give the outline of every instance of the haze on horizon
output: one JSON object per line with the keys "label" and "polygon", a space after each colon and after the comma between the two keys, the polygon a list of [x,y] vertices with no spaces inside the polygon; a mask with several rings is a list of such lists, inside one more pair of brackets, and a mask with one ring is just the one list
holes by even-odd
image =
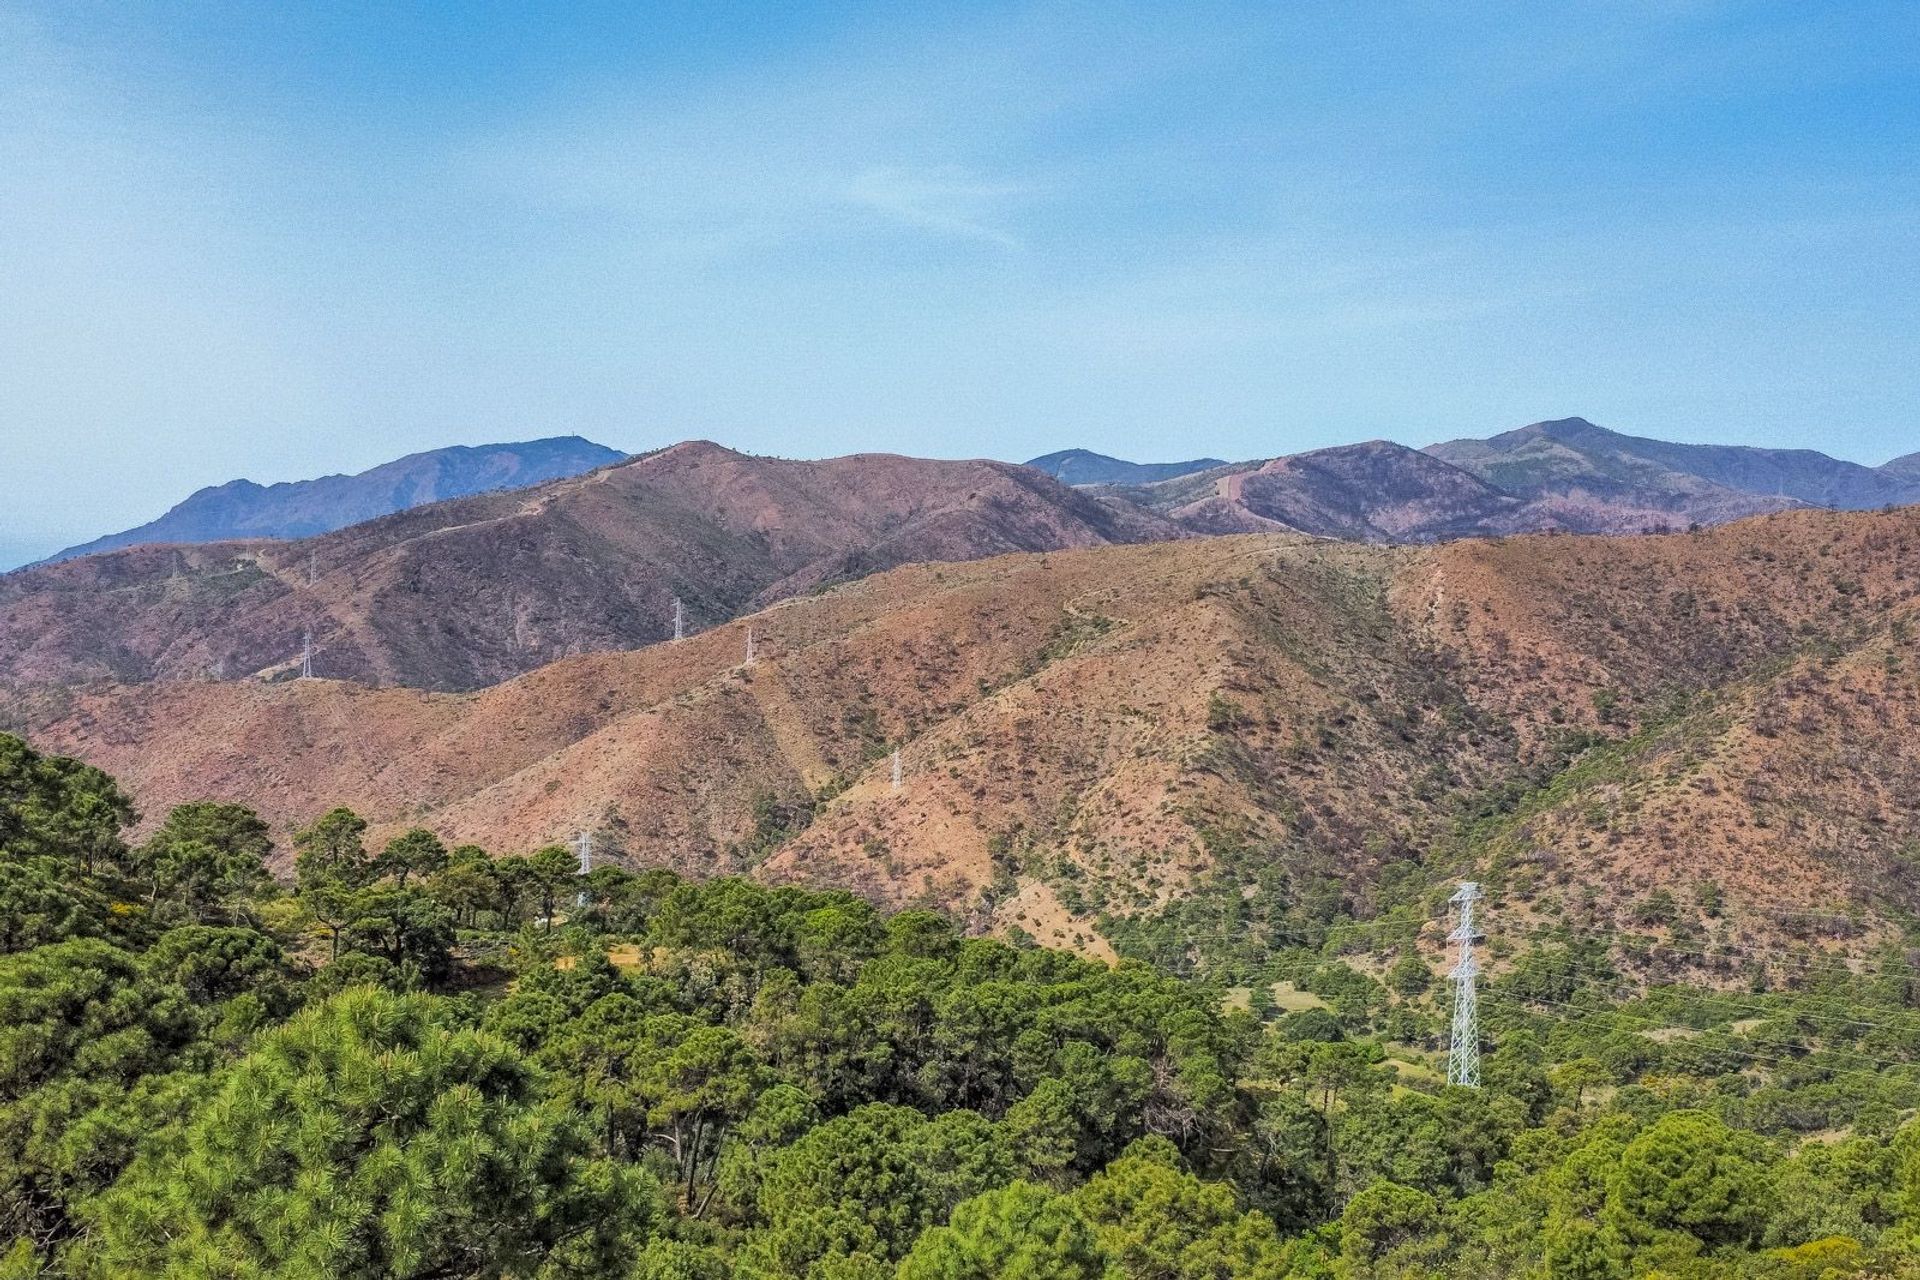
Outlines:
{"label": "haze on horizon", "polygon": [[0,0],[0,565],[151,517],[201,485],[355,471],[421,448],[576,433],[633,451],[696,435],[755,452],[818,456],[870,449],[1015,459],[1074,445],[1139,459],[1264,456],[1379,436],[1417,445],[1569,414],[1661,438],[1813,448],[1871,464],[1919,448],[1920,8],[1886,2],[1797,7],[1710,3],[1323,10],[1259,6],[977,5],[946,15],[869,6],[574,5],[563,14],[132,3],[94,8]]}

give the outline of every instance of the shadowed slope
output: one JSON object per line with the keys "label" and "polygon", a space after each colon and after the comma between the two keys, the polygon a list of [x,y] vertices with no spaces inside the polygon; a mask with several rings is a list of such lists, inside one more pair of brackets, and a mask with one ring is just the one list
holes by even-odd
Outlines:
{"label": "shadowed slope", "polygon": [[1069,449],[1030,459],[1025,465],[1043,471],[1068,484],[1082,486],[1148,484],[1226,465],[1222,459],[1207,458],[1165,463],[1135,463],[1081,449]]}
{"label": "shadowed slope", "polygon": [[1211,492],[1172,509],[1173,516],[1192,527],[1213,533],[1265,527],[1289,528],[1321,536],[1366,541],[1427,541],[1467,535],[1503,525],[1524,504],[1454,467],[1397,444],[1375,441],[1275,459],[1251,469],[1212,473]]}
{"label": "shadowed slope", "polygon": [[1912,501],[1920,491],[1871,469],[1808,451],[1677,444],[1620,434],[1578,418],[1537,423],[1483,440],[1457,440],[1431,446],[1425,452],[1470,471],[1494,485],[1564,514],[1572,526],[1593,531],[1626,530],[1626,522],[1717,523],[1804,503],[1846,509],[1877,507],[1891,501]]}
{"label": "shadowed slope", "polygon": [[297,666],[303,632],[311,630],[319,652],[315,670],[327,676],[446,689],[477,688],[573,653],[633,647],[671,635],[672,601],[682,598],[692,627],[707,626],[768,602],[894,565],[1180,536],[1178,527],[1142,511],[1080,493],[1029,469],[985,461],[942,462],[873,454],[810,463],[751,457],[693,441],[570,481],[421,507],[302,542],[137,548],[0,577],[0,682],[36,683],[273,675]]}
{"label": "shadowed slope", "polygon": [[627,455],[578,437],[561,437],[519,443],[452,447],[410,455],[354,475],[339,475],[264,486],[244,479],[198,491],[154,521],[58,552],[50,562],[146,543],[200,543],[263,538],[283,539],[307,537],[425,504],[485,492],[529,486],[576,475],[622,460]]}

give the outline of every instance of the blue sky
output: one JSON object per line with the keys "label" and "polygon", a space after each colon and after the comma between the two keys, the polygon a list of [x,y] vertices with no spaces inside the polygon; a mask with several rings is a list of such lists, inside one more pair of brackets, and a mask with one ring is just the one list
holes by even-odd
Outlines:
{"label": "blue sky", "polygon": [[700,435],[753,451],[813,457],[865,449],[1020,458],[1072,444],[1137,458],[1265,456],[1381,435],[1416,445],[1568,414],[1663,438],[1806,446],[1873,463],[1920,446],[1920,5],[1845,3],[1066,5],[427,5],[0,3],[0,560],[146,520],[195,487],[243,475],[264,481],[359,469],[416,448],[574,432],[633,450]]}

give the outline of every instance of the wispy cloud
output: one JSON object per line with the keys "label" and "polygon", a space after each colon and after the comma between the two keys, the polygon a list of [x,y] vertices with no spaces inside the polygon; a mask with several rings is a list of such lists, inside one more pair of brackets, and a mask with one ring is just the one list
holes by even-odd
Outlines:
{"label": "wispy cloud", "polygon": [[845,188],[846,199],[855,206],[874,211],[899,224],[945,236],[985,242],[1009,249],[1022,248],[1022,240],[999,224],[1005,218],[1007,202],[1025,193],[1021,185],[981,180],[953,166],[921,171],[875,166],[858,172]]}
{"label": "wispy cloud", "polygon": [[593,220],[642,257],[692,243],[717,255],[754,252],[772,243],[872,252],[876,222],[925,236],[925,243],[961,242],[1017,251],[1040,243],[1047,223],[1106,183],[1125,182],[1127,140],[1103,140],[1098,174],[1081,174],[1095,159],[1067,139],[1117,105],[1131,103],[1178,67],[1213,56],[1218,39],[1190,34],[1143,43],[1091,12],[1076,19],[1061,15],[940,25],[940,39],[881,30],[793,50],[783,59],[746,66],[668,92],[657,85],[614,83],[558,99],[465,143],[454,164],[475,189],[523,208]]}

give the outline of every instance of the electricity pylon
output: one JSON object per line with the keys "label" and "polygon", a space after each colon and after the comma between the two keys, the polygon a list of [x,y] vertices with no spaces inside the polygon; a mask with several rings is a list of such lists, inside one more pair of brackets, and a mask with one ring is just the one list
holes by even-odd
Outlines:
{"label": "electricity pylon", "polygon": [[1449,901],[1458,907],[1458,925],[1447,938],[1458,944],[1457,961],[1451,975],[1454,985],[1454,1002],[1448,1061],[1448,1084],[1478,1089],[1480,1082],[1480,1045],[1477,1012],[1477,985],[1478,967],[1474,952],[1475,939],[1474,906],[1483,896],[1477,882],[1463,882]]}
{"label": "electricity pylon", "polygon": [[897,746],[892,753],[891,766],[891,789],[897,793],[901,788],[903,775],[902,759],[900,750]]}
{"label": "electricity pylon", "polygon": [[676,596],[674,600],[674,610],[673,619],[674,631],[673,640],[677,643],[684,639],[684,610],[682,601]]}

